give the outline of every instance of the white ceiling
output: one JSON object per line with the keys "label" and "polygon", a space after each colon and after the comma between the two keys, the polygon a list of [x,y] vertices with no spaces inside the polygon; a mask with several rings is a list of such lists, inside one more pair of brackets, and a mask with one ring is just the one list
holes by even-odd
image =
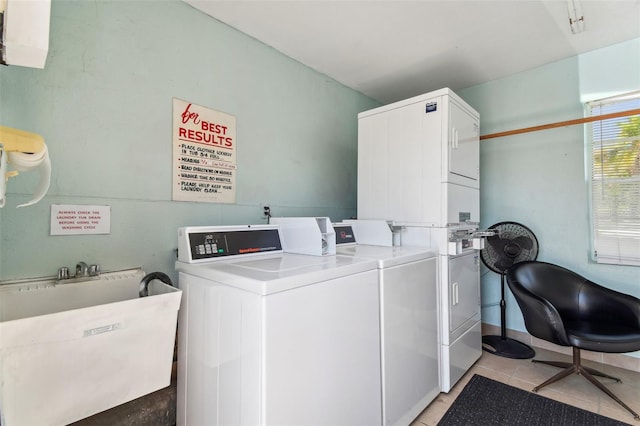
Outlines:
{"label": "white ceiling", "polygon": [[569,25],[566,0],[413,0],[327,0],[251,1],[183,0],[188,4],[276,49],[286,55],[382,103],[388,103],[444,87],[457,90],[496,79],[599,48],[640,37],[640,0],[581,0],[586,31],[573,35]]}

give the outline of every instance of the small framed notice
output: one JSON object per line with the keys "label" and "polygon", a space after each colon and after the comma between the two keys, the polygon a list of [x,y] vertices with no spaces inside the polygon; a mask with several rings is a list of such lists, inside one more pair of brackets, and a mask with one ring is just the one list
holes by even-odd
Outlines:
{"label": "small framed notice", "polygon": [[53,204],[51,207],[51,235],[68,235],[91,234],[110,234],[110,206],[96,205],[63,205]]}

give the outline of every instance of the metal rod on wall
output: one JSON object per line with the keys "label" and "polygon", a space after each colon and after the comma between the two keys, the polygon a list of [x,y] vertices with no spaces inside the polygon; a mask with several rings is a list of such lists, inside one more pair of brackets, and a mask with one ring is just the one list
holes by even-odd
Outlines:
{"label": "metal rod on wall", "polygon": [[631,110],[601,115],[559,122],[536,126],[501,132],[490,134],[480,136],[480,140],[483,140],[513,135],[538,131],[554,128],[581,124],[615,118],[636,115],[640,115],[640,109],[633,109]]}

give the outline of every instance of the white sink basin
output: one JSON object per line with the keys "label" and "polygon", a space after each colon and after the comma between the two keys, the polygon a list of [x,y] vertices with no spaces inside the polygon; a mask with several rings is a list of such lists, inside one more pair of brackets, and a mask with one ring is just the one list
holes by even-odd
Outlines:
{"label": "white sink basin", "polygon": [[0,409],[2,425],[65,425],[168,386],[170,381],[177,317],[182,291],[159,281],[149,283],[149,296],[140,298],[138,294],[140,280],[146,275],[140,268],[123,271],[104,273],[99,279],[57,284],[55,280],[43,280],[0,284]]}

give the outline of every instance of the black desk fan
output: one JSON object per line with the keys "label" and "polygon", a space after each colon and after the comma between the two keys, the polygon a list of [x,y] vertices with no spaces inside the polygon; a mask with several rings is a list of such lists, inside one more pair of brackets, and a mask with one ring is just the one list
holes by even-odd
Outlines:
{"label": "black desk fan", "polygon": [[481,252],[481,258],[484,264],[491,270],[501,275],[501,298],[500,302],[501,316],[501,336],[490,335],[482,337],[483,349],[493,354],[509,358],[520,359],[532,358],[535,354],[534,350],[526,344],[506,336],[505,274],[510,267],[519,262],[536,259],[538,254],[538,242],[532,231],[524,225],[514,222],[501,222],[492,226],[487,230],[493,235],[487,236],[485,247]]}

